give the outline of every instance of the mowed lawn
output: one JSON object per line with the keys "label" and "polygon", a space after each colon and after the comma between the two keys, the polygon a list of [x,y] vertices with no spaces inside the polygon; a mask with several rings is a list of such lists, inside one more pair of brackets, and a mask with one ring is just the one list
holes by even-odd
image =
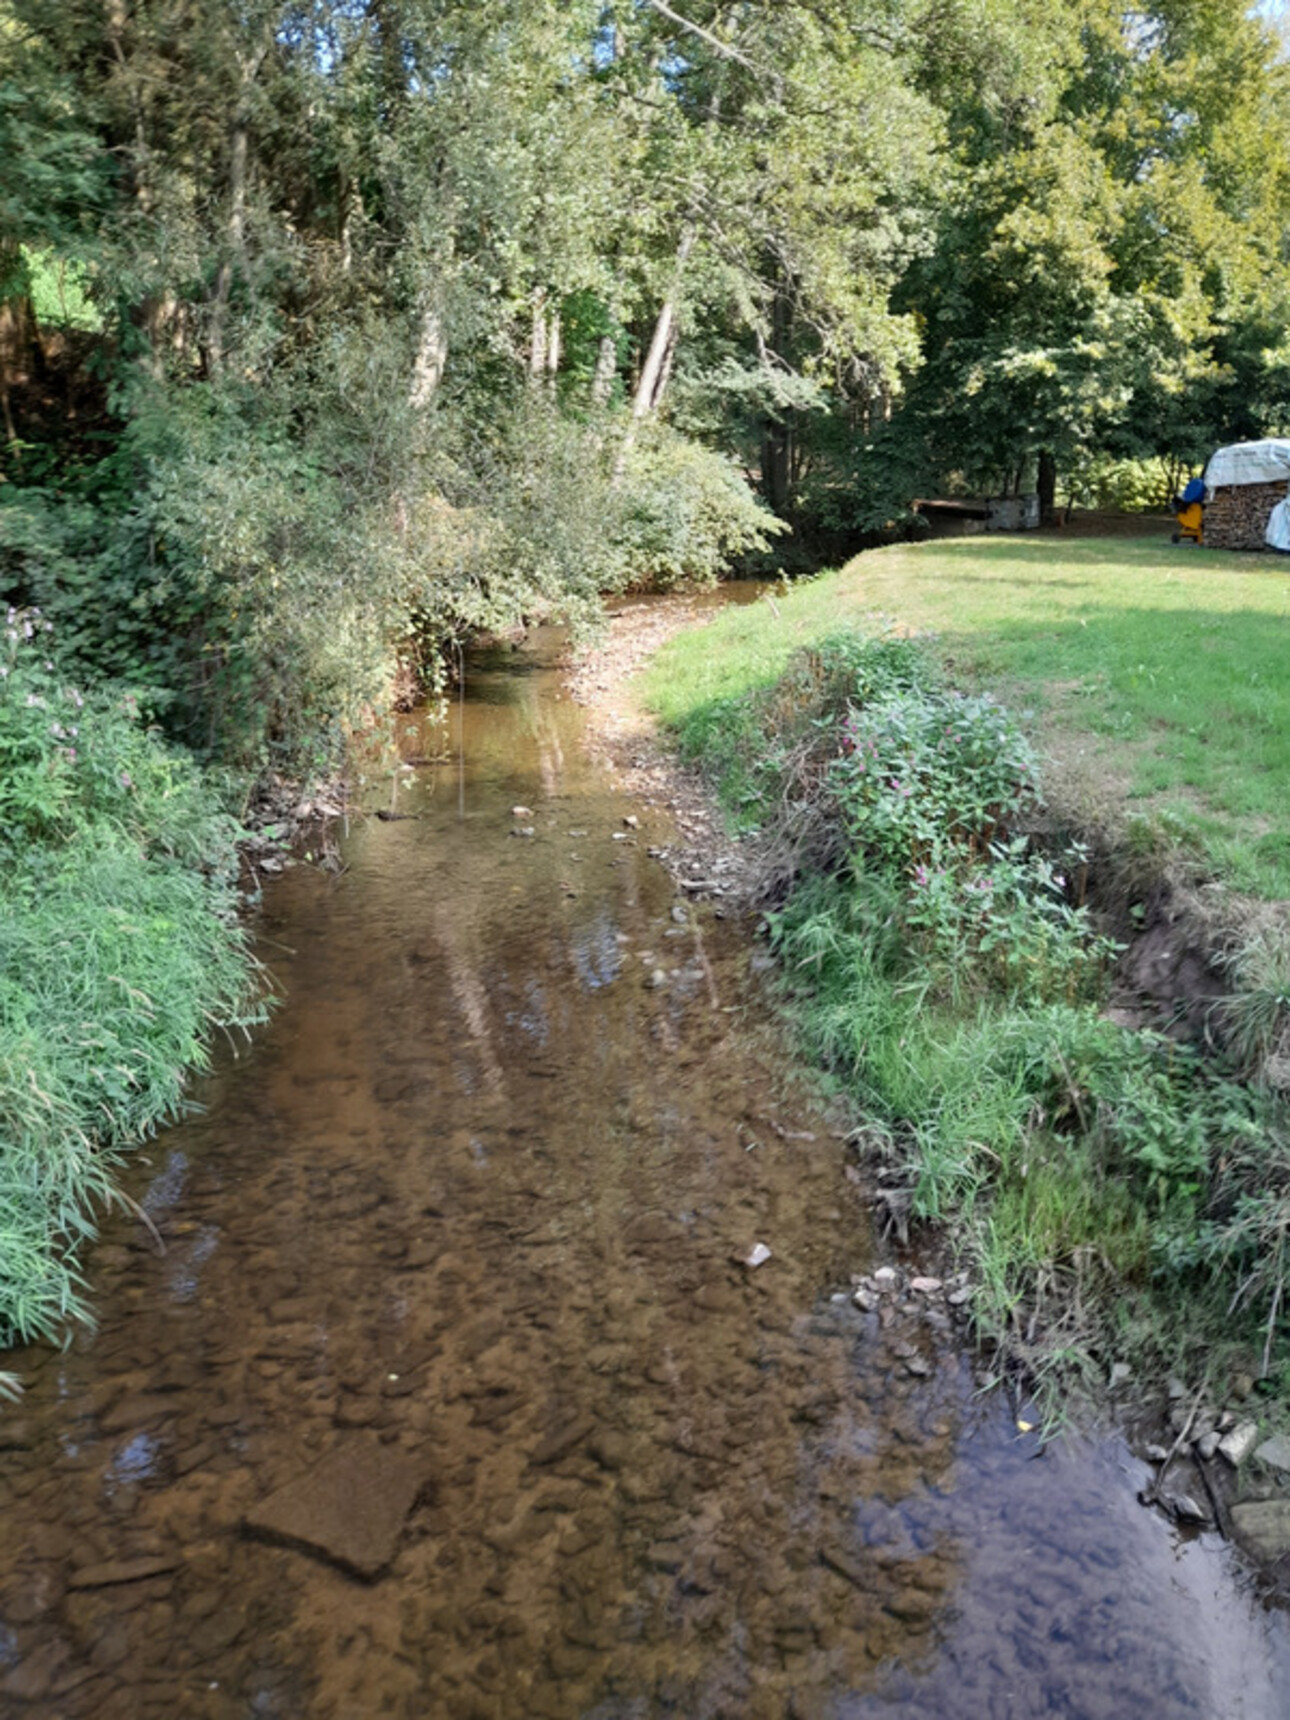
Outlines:
{"label": "mowed lawn", "polygon": [[959,685],[991,689],[1022,714],[1044,756],[1052,795],[1076,815],[1170,839],[1194,851],[1207,871],[1239,890],[1274,899],[1290,897],[1290,559],[1171,545],[1164,527],[1158,538],[1080,537],[1076,526],[1066,532],[953,540],[867,552],[841,568],[751,604],[724,610],[714,623],[673,640],[647,674],[646,697],[664,719],[681,726],[716,701],[774,681],[792,651],[848,626],[871,630],[889,625],[930,634]]}

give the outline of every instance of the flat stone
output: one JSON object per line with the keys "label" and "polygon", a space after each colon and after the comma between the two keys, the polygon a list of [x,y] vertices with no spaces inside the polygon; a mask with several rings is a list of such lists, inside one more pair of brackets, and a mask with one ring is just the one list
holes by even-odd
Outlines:
{"label": "flat stone", "polygon": [[530,1463],[536,1466],[546,1466],[569,1454],[593,1431],[595,1424],[590,1417],[578,1417],[554,1431],[541,1441],[530,1456]]}
{"label": "flat stone", "polygon": [[183,1407],[178,1395],[144,1394],[130,1394],[123,1398],[104,1413],[100,1420],[100,1429],[107,1434],[129,1431],[147,1424],[154,1425],[176,1414]]}
{"label": "flat stone", "polygon": [[757,1242],[752,1248],[748,1255],[744,1258],[744,1263],[747,1267],[755,1269],[772,1258],[772,1250],[762,1242]]}
{"label": "flat stone", "polygon": [[1215,1428],[1202,1435],[1193,1442],[1195,1451],[1199,1457],[1205,1461],[1211,1461],[1217,1453],[1221,1440],[1221,1436]]}
{"label": "flat stone", "polygon": [[110,1561],[81,1567],[69,1577],[67,1587],[73,1591],[109,1587],[132,1583],[171,1573],[179,1567],[181,1560],[175,1556],[162,1556]]}
{"label": "flat stone", "polygon": [[925,1295],[934,1295],[942,1289],[942,1281],[934,1277],[913,1277],[910,1282],[909,1289],[914,1292]]}
{"label": "flat stone", "polygon": [[1290,1436],[1280,1434],[1270,1438],[1257,1447],[1254,1453],[1256,1459],[1282,1472],[1290,1472]]}
{"label": "flat stone", "polygon": [[393,1558],[403,1526],[426,1480],[424,1462],[383,1444],[372,1436],[360,1435],[340,1441],[310,1472],[275,1492],[246,1514],[242,1526],[252,1535],[310,1553],[368,1582],[379,1577]]}
{"label": "flat stone", "polygon": [[1253,1422],[1242,1422],[1223,1437],[1218,1446],[1218,1453],[1234,1468],[1239,1467],[1254,1449],[1258,1441],[1258,1431],[1257,1424]]}
{"label": "flat stone", "polygon": [[873,1281],[877,1289],[884,1294],[895,1290],[899,1283],[899,1273],[893,1268],[886,1265],[877,1269],[873,1275]]}
{"label": "flat stone", "polygon": [[1269,1564],[1290,1552],[1290,1501],[1245,1502],[1232,1507],[1231,1518],[1234,1534],[1238,1540],[1253,1557]]}

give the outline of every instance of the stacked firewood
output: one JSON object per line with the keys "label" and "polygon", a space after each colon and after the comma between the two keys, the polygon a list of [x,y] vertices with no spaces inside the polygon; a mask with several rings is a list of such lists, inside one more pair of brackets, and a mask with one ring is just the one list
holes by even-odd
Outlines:
{"label": "stacked firewood", "polygon": [[1287,481],[1279,480],[1274,482],[1218,487],[1206,503],[1203,524],[1203,538],[1207,546],[1232,550],[1260,550],[1266,547],[1266,528],[1272,509],[1287,496]]}

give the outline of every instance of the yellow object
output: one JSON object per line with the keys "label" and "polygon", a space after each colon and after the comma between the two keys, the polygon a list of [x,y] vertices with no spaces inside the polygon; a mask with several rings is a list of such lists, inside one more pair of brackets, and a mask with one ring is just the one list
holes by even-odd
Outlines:
{"label": "yellow object", "polygon": [[1186,504],[1175,512],[1178,529],[1174,541],[1187,540],[1199,544],[1202,540],[1204,506],[1199,502]]}

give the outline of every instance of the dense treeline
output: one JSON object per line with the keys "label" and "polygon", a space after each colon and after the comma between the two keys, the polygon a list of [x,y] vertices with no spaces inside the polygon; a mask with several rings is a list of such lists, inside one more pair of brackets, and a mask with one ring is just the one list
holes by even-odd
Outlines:
{"label": "dense treeline", "polygon": [[1280,428],[1287,411],[1287,82],[1274,39],[1233,0],[1175,0],[1135,13],[1103,1],[787,0],[773,7],[708,0],[243,0],[0,0],[0,578],[10,603],[40,605],[65,660],[139,688],[175,736],[238,762],[341,732],[384,696],[396,656],[432,662],[447,638],[545,610],[587,616],[603,590],[709,576],[770,543],[779,518],[802,533],[871,531],[899,521],[920,488],[1038,484],[1045,500],[1124,477],[1162,483],[1220,438]]}

